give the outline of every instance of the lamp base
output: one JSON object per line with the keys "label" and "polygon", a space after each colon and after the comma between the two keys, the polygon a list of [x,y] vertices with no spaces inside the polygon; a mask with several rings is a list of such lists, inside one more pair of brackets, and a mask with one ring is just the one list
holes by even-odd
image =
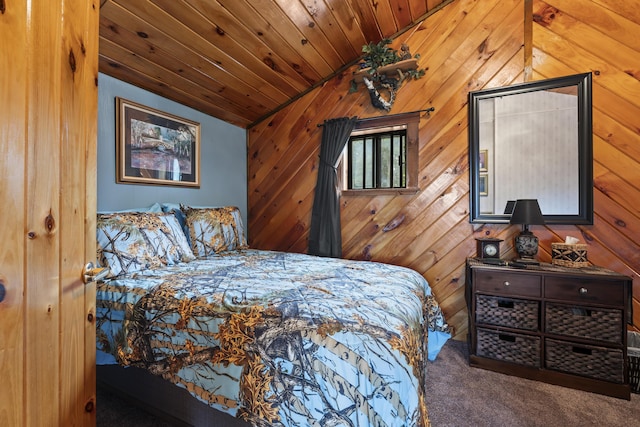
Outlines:
{"label": "lamp base", "polygon": [[528,230],[524,230],[515,237],[515,249],[518,255],[518,261],[524,263],[531,264],[536,263],[540,264],[534,258],[538,251],[538,238],[529,231]]}

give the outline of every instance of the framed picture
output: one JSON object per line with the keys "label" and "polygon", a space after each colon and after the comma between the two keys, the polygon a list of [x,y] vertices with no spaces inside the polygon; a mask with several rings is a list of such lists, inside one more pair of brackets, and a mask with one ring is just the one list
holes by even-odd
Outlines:
{"label": "framed picture", "polygon": [[488,170],[488,150],[484,149],[486,150],[480,150],[479,153],[479,171],[483,172],[487,172]]}
{"label": "framed picture", "polygon": [[488,179],[488,174],[480,174],[479,177],[479,195],[482,196],[488,196],[488,184],[489,186]]}
{"label": "framed picture", "polygon": [[151,185],[160,185],[200,187],[200,124],[189,120],[166,113],[117,97],[116,99],[117,109],[116,183],[133,183]]}

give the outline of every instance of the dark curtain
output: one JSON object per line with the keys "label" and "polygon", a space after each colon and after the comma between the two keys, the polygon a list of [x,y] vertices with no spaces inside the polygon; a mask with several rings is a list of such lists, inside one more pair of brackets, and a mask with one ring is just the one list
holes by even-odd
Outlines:
{"label": "dark curtain", "polygon": [[341,154],[357,121],[357,117],[348,118],[344,117],[325,121],[323,127],[317,183],[315,190],[310,229],[308,254],[338,258],[342,257],[342,248],[340,214],[337,184],[337,172],[336,167]]}

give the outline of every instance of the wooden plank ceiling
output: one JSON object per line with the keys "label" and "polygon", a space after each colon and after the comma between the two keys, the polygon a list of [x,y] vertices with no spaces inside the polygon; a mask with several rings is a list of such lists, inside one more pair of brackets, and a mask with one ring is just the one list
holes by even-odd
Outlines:
{"label": "wooden plank ceiling", "polygon": [[101,0],[100,21],[99,67],[101,72],[241,127],[248,128],[359,60],[363,45],[399,34],[453,0]]}

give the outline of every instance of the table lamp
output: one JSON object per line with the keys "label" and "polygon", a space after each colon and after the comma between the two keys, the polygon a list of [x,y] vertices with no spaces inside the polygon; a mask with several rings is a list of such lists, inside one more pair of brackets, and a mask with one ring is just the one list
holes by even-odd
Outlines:
{"label": "table lamp", "polygon": [[515,248],[519,258],[515,260],[522,263],[531,264],[540,264],[535,258],[538,251],[538,239],[529,229],[529,225],[544,225],[545,221],[540,209],[537,199],[518,199],[514,206],[510,221],[511,224],[522,224],[522,230],[520,234],[515,237]]}

